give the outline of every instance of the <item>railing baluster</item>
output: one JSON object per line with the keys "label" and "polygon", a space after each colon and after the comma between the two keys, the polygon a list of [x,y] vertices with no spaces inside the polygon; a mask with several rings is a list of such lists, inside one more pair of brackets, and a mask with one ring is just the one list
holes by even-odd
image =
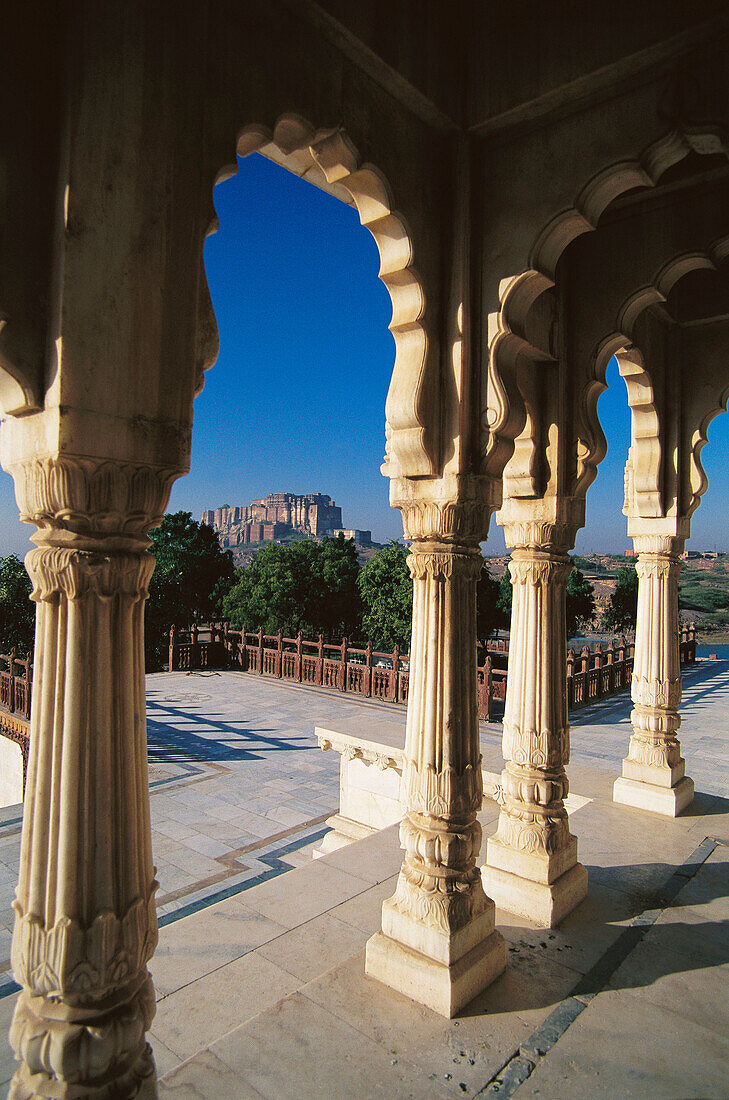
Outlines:
{"label": "railing baluster", "polygon": [[[262,627],[249,636],[244,625],[239,633],[231,630],[228,620],[207,626],[194,624],[186,631],[170,626],[168,665],[169,671],[213,668],[221,660],[242,670],[392,702],[407,703],[409,672],[401,667],[401,656],[397,644],[391,653],[377,653],[380,666],[375,665],[372,643],[350,652],[346,636],[339,644],[325,645],[323,634],[315,641],[304,639],[300,630],[296,638],[284,638],[282,629],[275,635],[265,636]],[[622,637],[608,641],[606,648],[599,642],[592,651],[586,644],[577,656],[573,648],[568,650],[566,661],[566,689],[569,708],[599,699],[629,686],[634,657],[634,645]],[[507,641],[499,639],[481,646],[477,655],[479,714],[486,720],[491,720],[494,700],[504,701],[507,670],[495,667],[491,653],[508,654]],[[12,713],[29,714],[31,691],[29,675],[30,658],[25,662],[18,660],[14,653],[0,656],[8,667],[0,672],[0,705]],[[681,664],[696,660],[696,636],[695,623],[680,627]],[[304,646],[315,647],[315,654],[305,653]],[[335,654],[326,657],[325,650],[339,651]],[[478,664],[482,652],[483,664]]]}

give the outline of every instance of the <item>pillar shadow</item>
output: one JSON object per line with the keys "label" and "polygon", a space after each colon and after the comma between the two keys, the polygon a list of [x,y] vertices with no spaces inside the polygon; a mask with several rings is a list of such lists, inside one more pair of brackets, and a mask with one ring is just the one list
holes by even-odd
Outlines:
{"label": "pillar shadow", "polygon": [[[500,922],[497,927],[508,943],[508,962],[505,974],[467,1006],[462,1015],[468,1017],[555,1006],[570,998],[591,998],[604,989],[623,990],[645,988],[670,975],[696,973],[729,963],[729,919],[691,919],[692,907],[726,898],[729,913],[729,861],[695,865],[689,860],[679,868],[664,864],[623,865],[610,868],[587,867],[591,873],[609,872],[609,881],[593,878],[589,897],[556,929],[525,928]],[[685,909],[687,916],[656,924],[658,917],[677,908]]]}
{"label": "pillar shadow", "polygon": [[[147,717],[147,736],[149,757],[156,763],[177,761],[183,758],[204,762],[239,761],[249,759],[259,759],[270,752],[286,752],[319,749],[312,737],[305,734],[292,734],[285,736],[272,736],[273,730],[269,728],[250,728],[171,705],[158,703],[147,699],[147,710],[160,710],[169,721]],[[177,723],[191,724],[203,728],[204,733],[178,727]]]}

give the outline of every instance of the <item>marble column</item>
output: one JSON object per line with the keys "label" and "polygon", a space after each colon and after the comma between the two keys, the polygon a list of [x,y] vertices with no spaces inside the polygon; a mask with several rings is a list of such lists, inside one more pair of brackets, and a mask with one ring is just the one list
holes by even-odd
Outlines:
{"label": "marble column", "polygon": [[683,547],[683,540],[666,536],[646,535],[633,538],[637,556],[638,598],[632,692],[634,707],[631,716],[633,728],[628,755],[623,761],[623,774],[614,784],[614,801],[669,816],[676,816],[692,802],[694,794],[694,782],[685,775],[685,763],[676,734],[681,722],[678,709],[681,698],[681,682],[678,609],[679,555]]}
{"label": "marble column", "polygon": [[10,1098],[92,1097],[101,1100],[156,1096],[156,1073],[145,1035],[154,1014],[154,993],[147,965],[157,942],[147,771],[144,671],[143,610],[154,559],[146,551],[146,531],[164,509],[172,479],[147,468],[63,457],[7,466],[13,474],[22,517],[39,527],[26,561],[37,611],[31,741],[12,952],[13,973],[22,987],[11,1029],[11,1043],[20,1064],[10,1087]]}
{"label": "marble column", "polygon": [[476,817],[483,798],[477,699],[476,648],[476,587],[481,568],[477,524],[469,522],[466,508],[456,504],[438,508],[418,504],[402,510],[406,537],[413,539],[409,559],[414,588],[408,717],[401,792],[405,811],[400,833],[405,855],[394,896],[383,903],[382,928],[367,944],[366,973],[445,1016],[453,1016],[505,969],[505,943],[494,927],[494,903],[484,894],[477,858],[481,843],[481,829]]}
{"label": "marble column", "polygon": [[[506,528],[507,545],[515,546],[510,565],[512,580],[512,612],[506,700],[503,727],[503,753],[506,764],[502,777],[502,806],[496,835],[488,840],[483,878],[485,888],[500,908],[525,916],[546,927],[555,927],[587,894],[587,871],[577,860],[577,839],[571,835],[564,802],[569,788],[564,766],[569,762],[569,732],[566,691],[566,586],[571,567],[566,549],[574,541],[540,537],[519,542],[518,534]],[[522,538],[529,533],[529,525],[519,525]]]}

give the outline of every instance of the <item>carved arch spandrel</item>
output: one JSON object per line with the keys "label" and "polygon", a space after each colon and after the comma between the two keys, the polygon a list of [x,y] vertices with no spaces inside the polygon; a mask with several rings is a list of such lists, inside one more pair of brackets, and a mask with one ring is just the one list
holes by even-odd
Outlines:
{"label": "carved arch spandrel", "polygon": [[[630,190],[654,187],[667,170],[693,152],[708,154],[723,153],[729,160],[729,145],[722,127],[671,130],[647,149],[639,158],[620,161],[599,172],[581,188],[573,206],[554,217],[538,235],[529,254],[529,267],[517,276],[503,279],[499,289],[499,311],[489,317],[489,349],[485,406],[482,415],[482,471],[498,476],[512,452],[507,442],[489,436],[493,424],[521,421],[517,446],[525,454],[538,452],[539,440],[530,430],[516,379],[515,362],[519,356],[527,356],[534,362],[555,360],[554,319],[551,326],[544,323],[550,294],[554,292],[558,263],[565,250],[578,236],[596,230],[600,218],[611,204]],[[583,496],[594,479],[598,465],[606,453],[606,443],[597,414],[597,400],[605,388],[605,370],[611,355],[632,343],[629,333],[635,320],[651,302],[664,302],[671,284],[697,266],[716,266],[725,243],[717,242],[704,253],[683,254],[655,276],[654,285],[641,289],[633,302],[624,304],[623,316],[612,334],[606,332],[598,353],[604,364],[585,385],[576,403],[576,449],[577,473],[574,488],[575,495]],[[654,507],[660,475],[656,475],[655,449],[652,462],[646,468],[645,492],[652,481],[653,505],[644,497],[646,507]],[[642,429],[647,426],[648,409],[632,387]],[[646,432],[647,448],[654,448],[650,432]]]}
{"label": "carved arch spandrel", "polygon": [[[236,149],[239,158],[257,152],[356,209],[361,222],[373,236],[380,255],[379,277],[387,288],[392,304],[392,318],[389,326],[395,342],[395,361],[386,403],[386,453],[382,473],[391,478],[436,476],[439,472],[438,370],[428,352],[428,338],[422,322],[425,310],[425,295],[420,278],[413,265],[413,247],[403,217],[394,210],[387,183],[375,166],[360,163],[357,152],[342,129],[317,130],[296,115],[284,115],[277,122],[272,131],[260,125],[247,126],[239,135]],[[206,286],[200,299],[198,363],[202,387],[202,371],[212,365],[217,354],[217,328]],[[219,172],[216,184],[237,173],[237,166],[232,164]],[[208,235],[218,230],[215,218],[208,229]]]}

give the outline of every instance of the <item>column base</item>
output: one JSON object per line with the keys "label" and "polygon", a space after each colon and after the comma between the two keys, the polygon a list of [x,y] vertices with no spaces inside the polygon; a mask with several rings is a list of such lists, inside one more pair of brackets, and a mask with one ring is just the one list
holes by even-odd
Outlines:
{"label": "column base", "polygon": [[626,756],[622,763],[622,774],[623,778],[642,783],[668,788],[675,787],[685,777],[685,759],[681,758],[673,765],[652,765],[640,763]]}
{"label": "column base", "polygon": [[447,1018],[451,1018],[493,982],[506,969],[506,945],[502,935],[494,931],[454,963],[449,965],[429,957],[379,932],[369,939],[366,946],[365,974]]}
{"label": "column base", "polygon": [[615,780],[613,792],[613,802],[675,818],[694,800],[694,784],[692,778],[684,777],[673,787],[667,787],[648,782],[631,779],[623,776]]}
{"label": "column base", "polygon": [[531,920],[540,926],[548,928],[556,927],[588,894],[588,874],[586,868],[579,863],[575,864],[551,883],[535,881],[498,867],[486,865],[482,867],[482,878],[485,890],[499,908]]}

